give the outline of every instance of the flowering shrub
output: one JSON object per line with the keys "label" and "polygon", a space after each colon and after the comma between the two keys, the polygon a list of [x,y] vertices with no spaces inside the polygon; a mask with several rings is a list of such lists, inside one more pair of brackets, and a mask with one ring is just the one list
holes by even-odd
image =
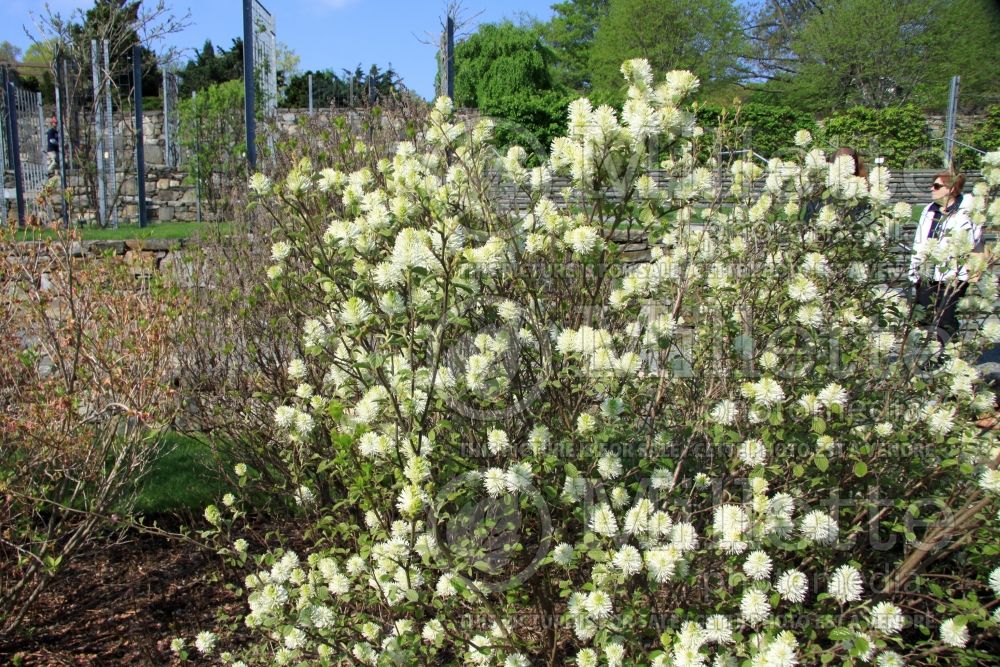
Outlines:
{"label": "flowering shrub", "polygon": [[[985,345],[1000,340],[995,318],[941,347],[897,289],[885,261],[911,208],[890,204],[885,167],[859,180],[843,159],[832,164],[799,132],[800,159],[722,164],[697,160],[703,133],[680,105],[699,82],[689,73],[674,71],[655,87],[648,64],[637,59],[622,66],[630,90],[621,115],[582,99],[570,104],[567,136],[553,141],[550,158],[530,169],[520,148],[495,156],[488,120],[470,129],[452,122],[450,101],[439,99],[422,134],[375,164],[349,173],[304,159],[280,183],[256,174],[250,185],[284,231],[273,245],[268,280],[308,314],[300,330],[303,353],[286,368],[297,389],[273,415],[288,453],[328,443],[317,468],[347,492],[320,507],[310,550],[277,549],[249,556],[247,624],[260,640],[225,662],[403,664],[747,665],[975,663],[996,639],[998,491],[996,440],[971,422],[994,403],[971,362]],[[965,320],[992,318],[996,283],[980,279],[962,299]],[[973,262],[961,239],[945,239],[924,265]],[[528,197],[527,210],[512,210],[495,201],[495,173]],[[569,174],[573,189],[551,192],[553,174]],[[717,174],[724,167],[733,174],[732,190],[719,193]],[[826,202],[809,222],[803,214],[809,196]],[[974,196],[974,215],[985,219],[988,191]],[[297,502],[314,505],[318,490],[302,486]],[[199,635],[196,650],[212,653],[215,635]],[[666,183],[649,177],[654,161],[670,174]],[[1000,164],[994,163],[986,181],[1000,186]],[[228,510],[214,510],[214,523],[228,522]]]}

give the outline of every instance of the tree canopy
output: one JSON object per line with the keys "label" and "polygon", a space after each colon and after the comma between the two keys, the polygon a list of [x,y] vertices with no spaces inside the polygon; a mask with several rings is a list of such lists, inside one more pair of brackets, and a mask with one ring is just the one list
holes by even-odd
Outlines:
{"label": "tree canopy", "polygon": [[620,65],[626,59],[639,57],[647,59],[655,71],[667,71],[673,69],[689,69],[701,78],[703,90],[721,90],[739,78],[736,68],[743,53],[742,15],[731,0],[703,0],[695,3],[684,0],[612,0],[607,14],[598,24],[590,59],[590,65],[595,89],[607,93],[621,93]]}
{"label": "tree canopy", "polygon": [[591,50],[600,20],[606,15],[610,4],[610,0],[567,0],[551,5],[554,12],[553,18],[547,23],[541,26],[542,35],[555,55],[552,71],[554,80],[561,85],[582,92],[589,90],[591,86],[590,62]]}
{"label": "tree canopy", "polygon": [[203,90],[212,85],[243,78],[243,43],[241,38],[233,38],[231,48],[214,47],[211,40],[206,40],[202,48],[193,60],[189,61],[185,67],[180,70],[181,80],[179,92],[182,97],[189,97],[192,92]]}
{"label": "tree canopy", "polygon": [[941,110],[945,105],[949,82],[952,75],[961,75],[966,108],[974,109],[1000,90],[994,75],[1000,59],[1000,9],[988,0],[831,0],[808,2],[781,0],[759,7],[751,27],[754,38],[754,66],[761,76],[771,81],[764,89],[781,97],[788,104],[818,112],[858,105],[880,108],[912,103]]}
{"label": "tree canopy", "polygon": [[498,130],[498,136],[502,142],[515,139],[521,143],[535,143],[547,147],[550,141],[565,126],[565,106],[569,100],[567,92],[554,82],[551,72],[554,55],[535,28],[506,23],[482,25],[478,31],[456,46],[455,101],[460,106],[478,107],[484,114],[510,121]]}

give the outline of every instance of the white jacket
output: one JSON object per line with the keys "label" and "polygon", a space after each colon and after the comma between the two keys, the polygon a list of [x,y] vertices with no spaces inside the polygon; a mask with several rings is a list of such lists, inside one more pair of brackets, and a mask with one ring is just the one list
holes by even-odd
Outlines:
{"label": "white jacket", "polygon": [[[960,234],[967,235],[967,240],[973,248],[979,243],[982,235],[982,229],[971,220],[968,210],[973,198],[964,195],[961,200],[957,209],[949,214],[943,214],[934,236],[943,243],[948,238]],[[910,263],[909,278],[911,282],[916,282],[920,276],[921,268],[924,262],[929,260],[923,257],[933,220],[932,203],[924,208],[919,220],[913,242],[913,252]],[[932,279],[939,282],[947,281],[955,277],[960,281],[969,281],[969,272],[965,265],[957,266],[957,258],[951,256],[935,266]]]}

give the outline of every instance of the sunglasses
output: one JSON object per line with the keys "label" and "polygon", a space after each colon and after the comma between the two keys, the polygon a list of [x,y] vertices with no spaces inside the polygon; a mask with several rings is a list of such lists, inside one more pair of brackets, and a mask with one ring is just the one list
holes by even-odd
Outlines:
{"label": "sunglasses", "polygon": [[948,186],[942,183],[938,182],[935,182],[931,184],[931,189],[938,189],[947,188]]}

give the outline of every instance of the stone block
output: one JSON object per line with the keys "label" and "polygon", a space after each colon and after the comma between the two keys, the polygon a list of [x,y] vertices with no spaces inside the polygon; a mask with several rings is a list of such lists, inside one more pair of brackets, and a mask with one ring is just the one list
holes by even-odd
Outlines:
{"label": "stone block", "polygon": [[159,207],[157,216],[158,220],[162,222],[167,222],[174,220],[175,207],[167,205],[163,205]]}
{"label": "stone block", "polygon": [[181,203],[189,204],[193,204],[197,202],[197,191],[194,187],[189,187],[184,191],[183,195],[180,200]]}
{"label": "stone block", "polygon": [[108,240],[104,241],[93,241],[86,243],[90,254],[99,255],[110,253],[117,255],[121,255],[125,253],[126,245],[124,241],[115,241]]}
{"label": "stone block", "polygon": [[[144,251],[145,253],[164,252],[169,251],[172,245],[178,244],[176,240],[164,239],[133,239],[124,241],[127,248],[131,251]],[[128,253],[125,254],[127,259]]]}
{"label": "stone block", "polygon": [[164,155],[162,147],[154,144],[146,144],[144,148],[145,156],[145,160],[147,164],[154,164],[159,165],[164,163]]}

